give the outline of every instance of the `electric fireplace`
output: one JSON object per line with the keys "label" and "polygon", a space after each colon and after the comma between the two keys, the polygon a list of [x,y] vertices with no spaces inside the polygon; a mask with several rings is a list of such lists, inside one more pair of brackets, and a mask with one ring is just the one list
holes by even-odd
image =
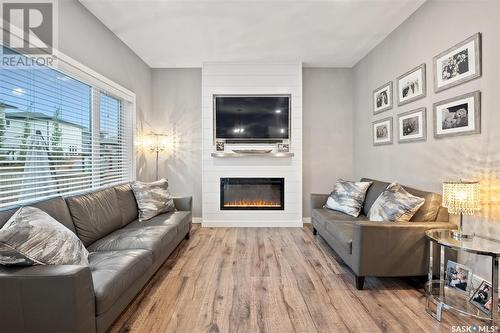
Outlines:
{"label": "electric fireplace", "polygon": [[220,178],[220,210],[284,210],[284,178]]}

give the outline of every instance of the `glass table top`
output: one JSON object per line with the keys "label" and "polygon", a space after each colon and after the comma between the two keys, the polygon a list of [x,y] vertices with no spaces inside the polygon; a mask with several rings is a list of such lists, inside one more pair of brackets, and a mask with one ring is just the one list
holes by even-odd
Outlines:
{"label": "glass table top", "polygon": [[493,240],[476,236],[470,239],[462,239],[462,240],[453,238],[451,230],[447,229],[434,229],[426,231],[426,236],[433,241],[443,246],[459,250],[467,251],[467,252],[491,256],[500,257],[500,241]]}

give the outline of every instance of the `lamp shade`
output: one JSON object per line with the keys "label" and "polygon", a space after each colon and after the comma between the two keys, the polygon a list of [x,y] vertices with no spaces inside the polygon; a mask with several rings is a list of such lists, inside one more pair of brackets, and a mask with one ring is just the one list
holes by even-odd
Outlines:
{"label": "lamp shade", "polygon": [[443,207],[448,208],[449,212],[453,214],[458,214],[471,215],[480,209],[479,188],[479,182],[471,182],[462,181],[458,182],[443,182]]}

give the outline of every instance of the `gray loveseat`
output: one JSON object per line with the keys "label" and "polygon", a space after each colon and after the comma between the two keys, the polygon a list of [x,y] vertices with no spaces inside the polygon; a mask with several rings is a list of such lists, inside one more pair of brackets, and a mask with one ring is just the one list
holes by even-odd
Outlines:
{"label": "gray loveseat", "polygon": [[[90,252],[89,266],[64,265],[60,266],[40,266],[9,268],[0,266],[0,314],[1,332],[105,332],[184,238],[189,238],[192,219],[191,210],[191,197],[174,199],[177,211],[163,214],[145,222],[137,222],[138,212],[134,195],[129,185],[122,185],[84,195],[66,198],[59,197],[32,205],[43,210],[74,232],[82,241]],[[0,212],[0,228],[12,215],[16,209]]]}
{"label": "gray loveseat", "polygon": [[387,187],[389,183],[365,178],[361,180],[374,182],[367,191],[364,205],[360,216],[356,218],[343,213],[323,208],[329,194],[311,194],[311,220],[314,235],[319,233],[333,249],[352,270],[355,275],[357,289],[362,290],[365,276],[384,277],[411,276],[422,276],[428,272],[428,243],[425,238],[425,231],[429,229],[445,228],[454,229],[455,225],[449,222],[449,215],[447,209],[441,206],[441,195],[435,193],[422,191],[408,187],[403,187],[411,194],[424,198],[426,203],[415,213],[410,222],[374,222],[368,220],[367,215],[372,205],[378,197]]}

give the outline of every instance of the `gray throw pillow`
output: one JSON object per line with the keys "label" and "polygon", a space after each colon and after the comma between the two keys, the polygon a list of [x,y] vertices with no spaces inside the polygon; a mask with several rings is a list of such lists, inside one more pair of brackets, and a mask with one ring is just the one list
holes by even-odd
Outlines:
{"label": "gray throw pillow", "polygon": [[351,216],[358,217],[363,205],[368,188],[371,186],[372,182],[358,182],[346,181],[339,179],[336,183],[333,190],[328,198],[324,207],[330,209],[342,212]]}
{"label": "gray throw pillow", "polygon": [[88,252],[79,238],[70,230],[43,211],[37,208],[27,206],[19,209],[7,222],[0,230],[0,264],[12,266],[53,265],[88,265]]}
{"label": "gray throw pillow", "polygon": [[389,221],[408,222],[417,211],[424,203],[425,199],[413,195],[409,193],[397,182],[393,182],[380,195],[376,200],[370,209],[368,216],[370,221]]}
{"label": "gray throw pillow", "polygon": [[173,199],[168,191],[168,182],[165,178],[151,183],[147,183],[136,181],[131,184],[131,187],[134,193],[139,211],[139,220],[140,222],[148,220],[160,214],[172,211],[175,211],[175,208]]}

